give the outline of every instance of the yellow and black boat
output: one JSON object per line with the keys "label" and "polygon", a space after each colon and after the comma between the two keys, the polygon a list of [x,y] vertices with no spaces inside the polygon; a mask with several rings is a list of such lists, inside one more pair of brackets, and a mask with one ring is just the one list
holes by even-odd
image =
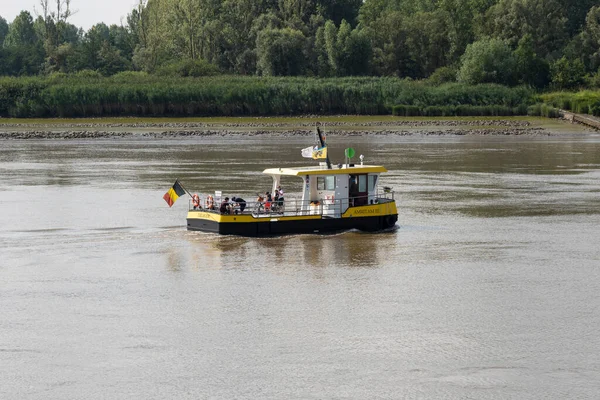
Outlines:
{"label": "yellow and black boat", "polygon": [[[200,201],[190,202],[187,218],[187,230],[210,232],[229,235],[254,236],[261,236],[306,233],[324,233],[355,229],[363,231],[377,231],[389,229],[395,226],[398,216],[393,190],[387,187],[379,187],[379,175],[388,171],[382,166],[361,164],[355,165],[348,162],[332,167],[328,157],[326,162],[322,162],[317,166],[286,168],[270,168],[262,172],[272,178],[272,193],[278,193],[282,177],[296,177],[302,180],[301,198],[292,199],[282,194],[277,198],[268,198],[260,196],[255,202],[244,201],[242,205],[234,199],[223,198],[219,192]],[[314,150],[312,154],[326,155],[326,147],[319,129],[321,147]]]}

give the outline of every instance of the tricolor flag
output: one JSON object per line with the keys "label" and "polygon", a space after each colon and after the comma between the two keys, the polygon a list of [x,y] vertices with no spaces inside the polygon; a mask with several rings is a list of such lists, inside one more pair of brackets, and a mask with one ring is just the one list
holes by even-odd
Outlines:
{"label": "tricolor flag", "polygon": [[170,207],[174,204],[177,199],[184,194],[185,194],[185,190],[183,188],[179,183],[177,179],[174,184],[163,197],[163,198],[167,203]]}
{"label": "tricolor flag", "polygon": [[327,158],[327,147],[325,146],[314,150],[312,153],[312,158],[315,159],[320,159]]}

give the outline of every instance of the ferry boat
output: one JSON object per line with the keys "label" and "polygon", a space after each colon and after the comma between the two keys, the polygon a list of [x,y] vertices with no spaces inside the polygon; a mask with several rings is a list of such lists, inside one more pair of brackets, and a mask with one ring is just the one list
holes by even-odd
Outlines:
{"label": "ferry boat", "polygon": [[[398,216],[393,189],[379,186],[379,175],[388,171],[385,167],[377,165],[363,165],[361,156],[361,163],[357,165],[350,163],[348,156],[345,163],[332,166],[327,156],[325,161],[316,166],[268,168],[262,172],[272,178],[272,193],[276,193],[281,184],[281,177],[294,177],[303,181],[301,198],[293,199],[284,194],[282,198],[269,200],[264,196],[257,196],[256,201],[244,201],[243,205],[216,192],[214,196],[208,195],[201,199],[195,197],[190,202],[187,218],[187,230],[211,232],[227,235],[256,236],[334,232],[354,229],[372,232],[390,229],[395,226]],[[321,147],[313,151],[318,152],[327,149],[321,131],[317,128]]]}

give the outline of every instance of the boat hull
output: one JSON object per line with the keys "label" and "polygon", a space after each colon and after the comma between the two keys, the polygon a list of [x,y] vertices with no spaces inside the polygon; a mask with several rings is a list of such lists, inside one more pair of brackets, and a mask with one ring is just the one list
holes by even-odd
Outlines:
{"label": "boat hull", "polygon": [[215,212],[199,211],[189,211],[187,221],[187,230],[209,232],[227,235],[254,236],[261,236],[312,233],[321,233],[334,232],[354,229],[371,232],[392,228],[396,224],[398,216],[394,201],[386,203],[349,208],[344,214],[338,217],[334,217],[317,214],[307,215],[262,214],[257,216],[250,214],[223,215]]}
{"label": "boat hull", "polygon": [[227,235],[253,236],[261,236],[310,233],[322,233],[335,232],[354,229],[371,232],[388,229],[394,226],[397,221],[397,215],[390,215],[386,216],[380,216],[356,218],[330,218],[308,219],[280,220],[273,221],[269,220],[264,220],[252,222],[219,222],[212,220],[193,218],[187,218],[187,229],[193,231],[198,231],[209,232]]}

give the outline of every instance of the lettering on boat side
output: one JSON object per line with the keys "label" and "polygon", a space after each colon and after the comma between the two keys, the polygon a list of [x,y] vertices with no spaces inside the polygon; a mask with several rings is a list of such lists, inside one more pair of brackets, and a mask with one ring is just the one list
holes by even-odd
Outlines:
{"label": "lettering on boat side", "polygon": [[214,216],[209,213],[199,212],[194,216],[197,218],[203,218],[208,219],[215,220]]}
{"label": "lettering on boat side", "polygon": [[378,209],[363,209],[361,210],[354,210],[353,213],[354,215],[369,214],[376,214],[380,213],[380,210]]}

